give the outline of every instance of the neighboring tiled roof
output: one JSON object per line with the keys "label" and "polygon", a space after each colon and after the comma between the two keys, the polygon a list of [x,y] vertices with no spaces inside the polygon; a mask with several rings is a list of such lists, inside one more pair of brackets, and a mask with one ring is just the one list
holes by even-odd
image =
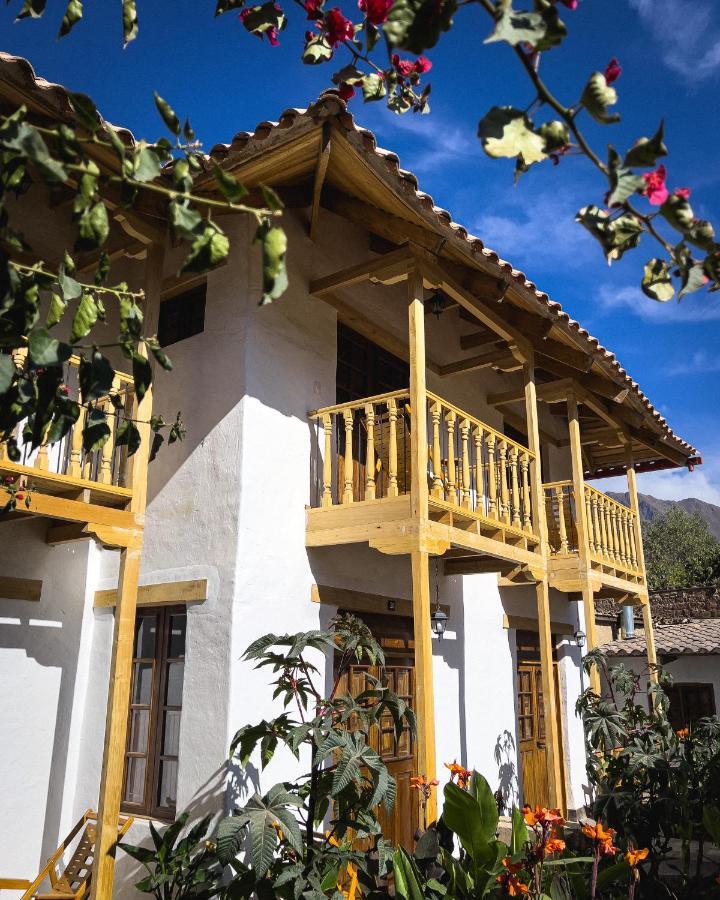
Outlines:
{"label": "neighboring tiled roof", "polygon": [[[649,416],[654,419],[667,440],[689,457],[698,453],[694,447],[674,433],[666,421],[613,354],[566,312],[522,272],[514,267],[453,219],[448,211],[435,205],[433,198],[420,190],[418,180],[413,173],[401,168],[399,158],[395,153],[378,147],[374,133],[357,125],[345,102],[333,91],[327,91],[306,109],[290,108],[284,111],[277,122],[265,121],[257,124],[253,132],[237,132],[229,144],[217,144],[210,150],[210,156],[219,162],[235,160],[246,152],[262,151],[262,144],[282,132],[283,139],[294,131],[332,118],[344,132],[359,153],[381,160],[395,184],[395,190],[430,224],[434,231],[444,232],[447,239],[457,242],[477,257],[484,271],[494,271],[498,278],[510,278],[526,295],[541,314],[545,313],[572,338],[578,338],[586,347],[623,385],[631,390]],[[0,80],[14,82],[18,88],[32,95],[39,91],[49,99],[58,112],[67,113],[70,109],[65,88],[38,78],[28,60],[0,52]],[[130,132],[118,129],[125,139],[133,140]]]}
{"label": "neighboring tiled roof", "polygon": [[[659,656],[697,655],[720,654],[720,619],[705,619],[655,627],[654,631],[655,635],[656,651]],[[645,637],[637,636],[623,640],[615,640],[601,647],[609,656],[646,656],[646,646]]]}

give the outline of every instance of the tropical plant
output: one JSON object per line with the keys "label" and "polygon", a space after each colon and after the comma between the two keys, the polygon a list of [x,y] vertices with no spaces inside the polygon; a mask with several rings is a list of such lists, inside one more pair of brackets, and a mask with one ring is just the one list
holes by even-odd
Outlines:
{"label": "tropical plant", "polygon": [[[589,689],[577,701],[585,726],[588,755],[588,775],[595,791],[594,816],[608,823],[630,848],[648,848],[647,865],[642,867],[638,883],[638,896],[651,898],[668,896],[699,897],[713,892],[720,869],[708,860],[704,851],[707,840],[720,844],[720,718],[707,717],[676,732],[668,720],[668,689],[673,679],[659,667],[657,671],[657,683],[651,683],[646,703],[642,702],[641,682],[649,677],[649,671],[638,673],[623,665],[609,666],[601,648],[586,655],[585,666],[598,665],[606,691],[600,695]],[[676,870],[678,885],[671,894],[665,884],[669,870]]]}

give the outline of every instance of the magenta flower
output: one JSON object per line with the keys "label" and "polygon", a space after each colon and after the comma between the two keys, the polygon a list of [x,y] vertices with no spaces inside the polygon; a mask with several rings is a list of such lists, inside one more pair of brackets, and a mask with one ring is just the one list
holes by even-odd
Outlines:
{"label": "magenta flower", "polygon": [[674,195],[686,200],[689,200],[690,194],[690,188],[678,188],[674,192],[673,191]]}
{"label": "magenta flower", "polygon": [[354,27],[351,21],[344,16],[339,8],[335,7],[327,12],[324,17],[322,29],[329,44],[334,48],[346,40],[351,40],[354,36]]}
{"label": "magenta flower", "polygon": [[619,64],[617,59],[613,57],[608,64],[605,70],[604,74],[607,84],[610,85],[618,79],[622,72],[622,68]]}
{"label": "magenta flower", "polygon": [[669,193],[666,184],[666,170],[663,165],[659,165],[657,169],[649,173],[643,173],[642,176],[645,182],[645,193],[651,205],[661,206],[667,200]]}
{"label": "magenta flower", "polygon": [[365,14],[368,21],[373,25],[377,26],[387,22],[388,14],[393,4],[393,0],[358,0],[358,7]]}
{"label": "magenta flower", "polygon": [[578,8],[579,0],[560,0],[566,7],[572,10],[576,10]]}

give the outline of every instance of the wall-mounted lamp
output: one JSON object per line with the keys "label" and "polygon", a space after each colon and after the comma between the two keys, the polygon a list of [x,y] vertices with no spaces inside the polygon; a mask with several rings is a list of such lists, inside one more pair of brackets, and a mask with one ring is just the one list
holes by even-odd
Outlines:
{"label": "wall-mounted lamp", "polygon": [[574,635],[574,637],[576,644],[579,648],[583,648],[586,641],[586,637],[585,633],[581,630],[577,630]]}
{"label": "wall-mounted lamp", "polygon": [[438,320],[444,309],[444,298],[441,292],[437,291],[429,298],[428,302],[430,311]]}
{"label": "wall-mounted lamp", "polygon": [[435,606],[431,613],[431,625],[433,633],[440,641],[443,638],[449,617],[442,609],[440,605],[439,594],[439,580],[438,559],[436,556],[435,561],[435,585],[436,591]]}

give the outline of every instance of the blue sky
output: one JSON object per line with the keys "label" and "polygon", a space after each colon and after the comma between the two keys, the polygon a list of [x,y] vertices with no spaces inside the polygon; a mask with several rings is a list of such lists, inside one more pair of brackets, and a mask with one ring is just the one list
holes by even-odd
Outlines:
{"label": "blue sky", "polygon": [[[657,305],[637,288],[643,262],[656,253],[649,243],[609,269],[593,239],[572,221],[575,211],[588,202],[601,203],[604,187],[582,159],[564,159],[557,168],[543,163],[513,187],[511,164],[485,158],[474,135],[477,120],[495,103],[527,107],[533,95],[506,45],[481,45],[488,28],[483,11],[470,6],[457,15],[457,25],[431,52],[432,114],[399,118],[356,97],[350,104],[359,121],[376,132],[381,144],[399,153],[402,165],[418,174],[422,188],[487,244],[524,271],[618,356],[677,432],[700,448],[706,464],[693,473],[671,472],[641,476],[640,490],[667,498],[695,496],[720,504],[720,353],[720,294],[696,294],[680,303]],[[329,83],[331,67],[305,68],[299,61],[302,14],[290,9],[291,24],[276,49],[247,34],[233,13],[213,20],[214,0],[173,0],[169,4],[139,0],[140,36],[126,51],[121,49],[119,3],[86,4],[87,17],[67,39],[54,40],[63,2],[50,0],[48,19],[11,24],[20,2],[0,11],[4,50],[28,57],[40,75],[92,95],[106,118],[152,140],[162,132],[150,94],[155,87],[183,115],[187,114],[207,148],[292,106],[303,107]],[[716,159],[720,134],[720,4],[712,0],[581,0],[578,11],[564,11],[571,38],[543,58],[543,76],[561,99],[570,102],[578,97],[587,75],[616,55],[624,69],[617,87],[622,124],[608,128],[586,127],[592,143],[602,156],[609,140],[622,150],[640,136],[653,134],[660,119],[665,117],[669,187],[690,187],[696,214],[720,222],[720,168]]]}

